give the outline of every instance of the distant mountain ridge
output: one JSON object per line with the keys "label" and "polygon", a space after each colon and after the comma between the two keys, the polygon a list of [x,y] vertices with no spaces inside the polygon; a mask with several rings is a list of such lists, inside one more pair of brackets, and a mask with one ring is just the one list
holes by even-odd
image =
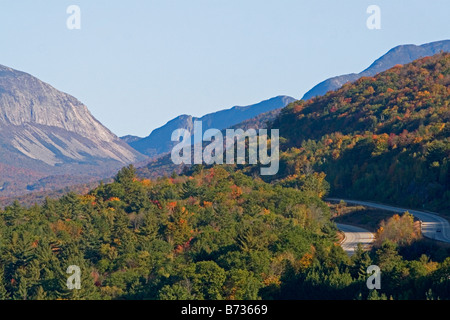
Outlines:
{"label": "distant mountain ridge", "polygon": [[0,179],[0,196],[22,193],[37,183],[36,178],[63,175],[103,176],[106,172],[112,172],[125,165],[146,159],[143,155],[131,148],[93,117],[85,105],[72,96],[57,90],[48,84],[26,73],[4,66],[0,65],[0,164],[6,165],[10,171],[31,170],[35,174],[23,176],[17,182],[13,177],[8,179],[3,175]]}
{"label": "distant mountain ridge", "polygon": [[307,100],[314,97],[325,95],[327,92],[336,90],[340,88],[347,82],[353,82],[362,77],[369,76],[367,77],[373,76],[380,72],[385,71],[398,64],[407,64],[421,57],[432,56],[442,51],[446,52],[450,52],[450,40],[444,40],[442,41],[432,42],[418,46],[410,44],[408,45],[402,45],[395,47],[378,59],[362,72],[357,74],[353,73],[330,78],[316,85],[303,96],[302,100]]}
{"label": "distant mountain ridge", "polygon": [[128,143],[132,147],[140,152],[149,156],[156,156],[170,151],[174,144],[171,140],[171,136],[173,131],[180,128],[192,131],[195,121],[202,121],[203,125],[203,131],[213,128],[221,130],[231,127],[242,122],[253,118],[270,111],[282,108],[297,99],[287,96],[278,96],[250,106],[236,106],[232,108],[223,110],[205,115],[199,118],[188,115],[181,115],[171,120],[163,126],[152,131],[148,137],[139,139],[133,136],[122,137],[122,140]]}

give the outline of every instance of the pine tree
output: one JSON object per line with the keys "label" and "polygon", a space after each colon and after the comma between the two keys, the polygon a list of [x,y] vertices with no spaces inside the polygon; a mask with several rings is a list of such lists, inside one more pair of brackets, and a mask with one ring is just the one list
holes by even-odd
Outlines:
{"label": "pine tree", "polygon": [[0,264],[0,300],[7,300],[11,297],[6,289],[4,284],[5,280],[4,275],[4,271]]}

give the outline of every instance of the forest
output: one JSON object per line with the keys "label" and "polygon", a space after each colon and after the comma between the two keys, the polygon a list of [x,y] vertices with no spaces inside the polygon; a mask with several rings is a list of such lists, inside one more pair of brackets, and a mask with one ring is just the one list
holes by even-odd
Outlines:
{"label": "forest", "polygon": [[[306,183],[299,189],[276,183],[270,184],[246,175],[230,166],[206,168],[200,165],[193,167],[191,173],[152,180],[138,178],[132,166],[122,169],[112,183],[102,185],[85,195],[68,194],[57,200],[47,199],[43,205],[24,208],[16,202],[0,213],[0,299],[27,299],[207,299],[211,300],[272,299],[450,299],[450,260],[448,251],[432,259],[420,248],[402,255],[402,243],[385,235],[381,243],[368,252],[361,249],[350,258],[339,245],[335,226],[331,219],[332,213],[328,205],[321,200],[320,183]],[[382,270],[382,290],[368,290],[366,286],[366,268],[376,263]],[[71,264],[81,268],[81,290],[68,290],[66,283],[68,276],[66,270]],[[322,179],[318,174],[312,174],[310,181]]]}
{"label": "forest", "polygon": [[[279,175],[272,177],[259,177],[259,166],[195,165],[173,174],[151,179],[138,175],[133,165],[121,169],[110,183],[104,183],[83,194],[69,193],[57,199],[47,198],[42,205],[23,206],[17,201],[0,211],[0,299],[27,300],[66,299],[233,300],[286,299],[423,299],[450,299],[450,249],[423,243],[410,214],[398,215],[381,223],[374,246],[366,252],[361,246],[351,258],[341,248],[335,223],[336,209],[324,201],[329,194],[423,208],[449,214],[450,192],[450,105],[450,54],[441,53],[403,66],[399,65],[372,78],[364,78],[319,98],[295,102],[284,108],[269,127],[280,129],[282,150]],[[382,271],[382,287],[378,290],[368,290],[366,267],[376,264]],[[81,268],[81,290],[69,290],[66,284],[69,275],[66,271],[72,264]]]}
{"label": "forest", "polygon": [[431,57],[426,57],[405,65],[398,65],[372,78],[364,77],[324,96],[305,101],[296,101],[283,110],[281,114],[273,123],[271,127],[280,128],[280,134],[284,139],[281,167],[279,178],[295,180],[296,176],[312,169],[326,174],[332,195],[364,200],[371,200],[438,212],[444,214],[450,215],[450,54],[442,53]]}

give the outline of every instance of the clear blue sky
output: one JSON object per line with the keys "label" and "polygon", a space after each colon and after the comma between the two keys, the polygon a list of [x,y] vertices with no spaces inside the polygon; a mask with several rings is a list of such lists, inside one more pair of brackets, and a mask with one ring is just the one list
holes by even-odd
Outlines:
{"label": "clear blue sky", "polygon": [[[249,105],[277,95],[288,95],[299,98],[314,85],[331,76],[361,71],[394,46],[407,43],[420,44],[450,38],[450,0],[370,0],[318,0],[312,1],[284,0],[72,0],[0,0],[0,37],[2,45],[0,52],[0,63],[29,73],[63,91],[73,95],[86,104],[96,118],[118,135],[132,134],[146,136],[154,129],[181,113],[197,116],[236,105]],[[381,7],[382,30],[370,30],[366,27],[367,7],[373,3]],[[68,30],[66,8],[73,3],[81,8],[81,30]]]}

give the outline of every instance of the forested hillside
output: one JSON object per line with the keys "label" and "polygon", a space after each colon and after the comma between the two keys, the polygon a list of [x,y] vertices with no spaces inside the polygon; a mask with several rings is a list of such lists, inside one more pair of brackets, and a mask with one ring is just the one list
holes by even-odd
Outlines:
{"label": "forested hillside", "polygon": [[437,55],[417,60],[407,65],[399,65],[374,77],[362,78],[354,83],[344,85],[341,89],[307,101],[298,101],[285,108],[272,127],[280,129],[280,135],[284,138],[281,177],[289,176],[287,180],[294,181],[311,168],[326,174],[333,195],[428,209],[450,214],[450,54],[442,53]]}
{"label": "forested hillside", "polygon": [[[444,212],[450,203],[449,184],[449,165],[450,149],[449,134],[450,54],[441,54],[404,66],[397,66],[373,78],[363,78],[323,97],[294,103],[284,109],[271,126],[280,129],[283,150],[279,175],[266,182],[257,176],[258,166],[195,166],[184,169],[183,174],[150,180],[138,177],[133,166],[123,168],[110,184],[102,184],[85,195],[68,194],[57,200],[47,199],[42,206],[22,207],[17,202],[0,212],[0,299],[389,299],[450,299],[450,253],[448,248],[420,242],[421,236],[410,215],[395,216],[381,224],[373,249],[366,253],[360,248],[350,259],[341,248],[332,216],[336,214],[322,199],[330,192],[337,195],[420,206]],[[367,266],[374,264],[382,268],[382,290],[367,290]],[[81,290],[68,290],[66,269],[72,265],[80,266],[82,272]]]}
{"label": "forested hillside", "polygon": [[[370,254],[360,250],[350,260],[337,242],[336,231],[329,208],[312,189],[305,187],[301,190],[263,182],[234,171],[229,167],[215,167],[208,170],[198,165],[190,175],[165,178],[154,181],[137,179],[133,167],[124,168],[117,175],[113,183],[100,186],[84,196],[69,194],[58,200],[47,200],[44,205],[25,209],[16,203],[0,213],[0,299],[7,299],[296,299],[311,299],[450,298],[449,285],[450,259],[444,251],[436,263],[423,254],[407,260],[399,254],[397,246],[391,242],[385,242]],[[383,271],[383,290],[379,292],[367,290],[365,268],[375,262]],[[81,267],[81,290],[67,290],[66,281],[69,276],[65,272],[70,264]]]}

